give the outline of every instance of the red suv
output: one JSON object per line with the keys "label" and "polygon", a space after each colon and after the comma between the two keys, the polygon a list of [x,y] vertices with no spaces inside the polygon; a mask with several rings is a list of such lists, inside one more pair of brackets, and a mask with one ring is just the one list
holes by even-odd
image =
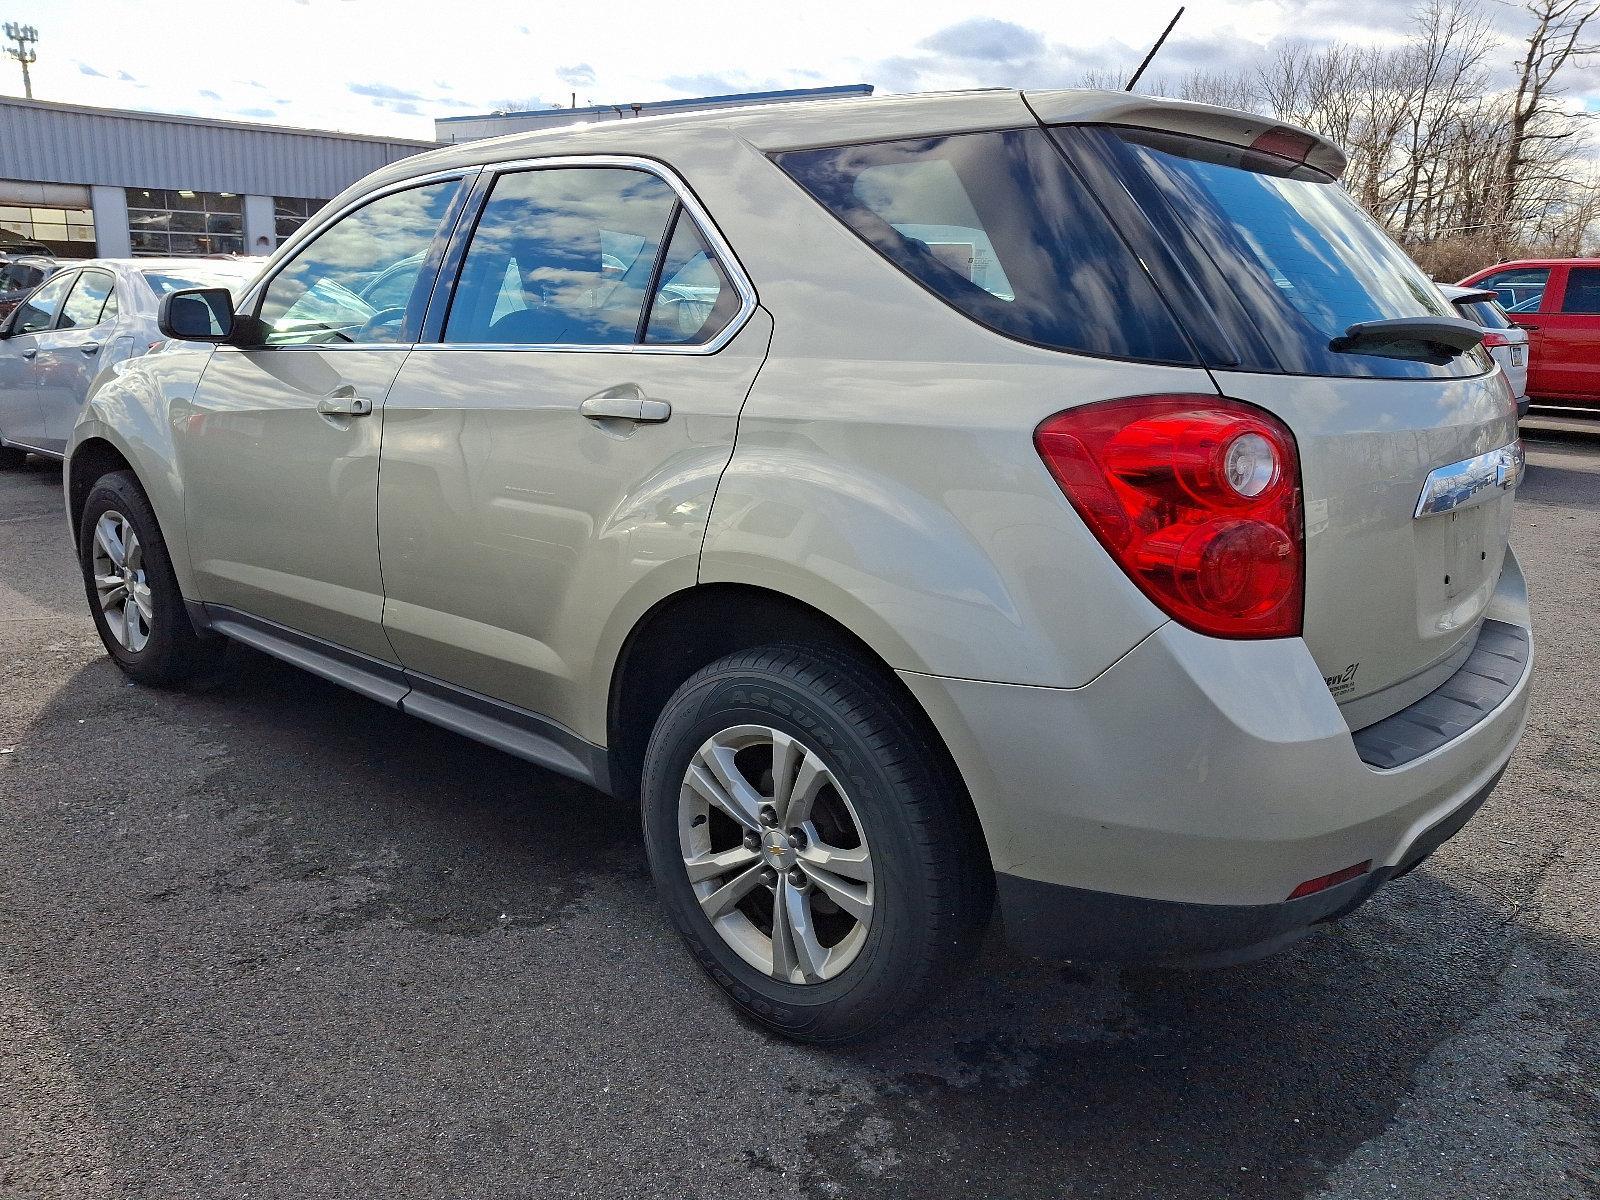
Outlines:
{"label": "red suv", "polygon": [[1530,361],[1527,391],[1531,401],[1600,409],[1600,258],[1527,260],[1500,264],[1462,279],[1461,284],[1495,291],[1513,321],[1530,331]]}

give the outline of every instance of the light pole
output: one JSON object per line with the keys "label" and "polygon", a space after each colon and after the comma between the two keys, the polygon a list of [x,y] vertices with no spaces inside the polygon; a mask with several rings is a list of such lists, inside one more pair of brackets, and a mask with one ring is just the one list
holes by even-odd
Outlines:
{"label": "light pole", "polygon": [[31,77],[29,71],[29,65],[37,60],[37,54],[33,47],[38,41],[38,30],[30,25],[20,25],[14,22],[7,22],[4,26],[5,38],[16,43],[15,47],[6,47],[6,54],[19,62],[22,72],[26,99],[32,99]]}

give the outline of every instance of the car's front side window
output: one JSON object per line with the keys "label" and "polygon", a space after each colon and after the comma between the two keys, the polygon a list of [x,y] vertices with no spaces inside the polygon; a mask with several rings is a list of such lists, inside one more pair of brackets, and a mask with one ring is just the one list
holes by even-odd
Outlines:
{"label": "car's front side window", "polygon": [[[268,285],[257,315],[263,327],[263,341],[268,346],[384,343],[400,341],[409,303],[428,250],[458,190],[460,180],[450,179],[389,193],[350,212],[314,238]],[[369,298],[363,292],[384,276],[382,292]]]}
{"label": "car's front side window", "polygon": [[1538,311],[1550,274],[1549,268],[1519,268],[1490,275],[1471,286],[1496,292],[1502,307],[1512,312],[1529,312]]}
{"label": "car's front side window", "polygon": [[42,286],[22,302],[13,328],[20,333],[37,333],[50,329],[53,325],[63,296],[77,274],[72,274],[50,281]]}

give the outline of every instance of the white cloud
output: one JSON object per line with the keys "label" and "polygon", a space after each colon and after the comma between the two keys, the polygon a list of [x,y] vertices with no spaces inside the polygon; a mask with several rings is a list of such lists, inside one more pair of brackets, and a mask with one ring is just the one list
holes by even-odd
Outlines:
{"label": "white cloud", "polygon": [[[579,102],[624,103],[717,92],[869,81],[883,90],[994,85],[1060,86],[1089,68],[1127,72],[1171,16],[1174,0],[1123,0],[1116,4],[1053,0],[923,0],[915,6],[881,0],[809,0],[804,4],[747,6],[732,20],[727,9],[617,0],[603,6],[541,5],[537,27],[529,27],[526,0],[483,0],[446,10],[429,0],[261,0],[230,10],[226,19],[195,20],[193,6],[170,0],[8,0],[7,18],[35,24],[41,33],[33,79],[37,97],[111,106],[243,116],[297,125],[427,138],[433,115],[492,110],[512,98],[578,96]],[[1278,36],[1392,41],[1405,33],[1407,5],[1398,0],[1213,0],[1191,5],[1154,69],[1173,76],[1194,69],[1227,71]],[[1600,106],[1600,78],[1574,88],[1581,101]]]}

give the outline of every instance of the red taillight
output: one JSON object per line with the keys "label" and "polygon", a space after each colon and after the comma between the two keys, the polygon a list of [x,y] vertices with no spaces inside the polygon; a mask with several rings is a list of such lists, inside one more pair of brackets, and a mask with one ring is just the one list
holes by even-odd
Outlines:
{"label": "red taillight", "polygon": [[1501,333],[1490,331],[1486,331],[1482,338],[1482,344],[1486,347],[1502,347],[1509,346],[1511,343],[1507,337]]}
{"label": "red taillight", "polygon": [[1071,503],[1118,564],[1151,600],[1174,618],[1201,633],[1230,638],[1290,637],[1301,633],[1303,606],[1303,530],[1299,467],[1293,436],[1284,424],[1264,411],[1238,401],[1200,395],[1164,395],[1128,398],[1086,405],[1049,418],[1034,432],[1037,451]]}
{"label": "red taillight", "polygon": [[1332,873],[1303,882],[1292,891],[1288,899],[1292,900],[1315,894],[1361,876],[1369,871],[1372,864],[1370,859]]}

